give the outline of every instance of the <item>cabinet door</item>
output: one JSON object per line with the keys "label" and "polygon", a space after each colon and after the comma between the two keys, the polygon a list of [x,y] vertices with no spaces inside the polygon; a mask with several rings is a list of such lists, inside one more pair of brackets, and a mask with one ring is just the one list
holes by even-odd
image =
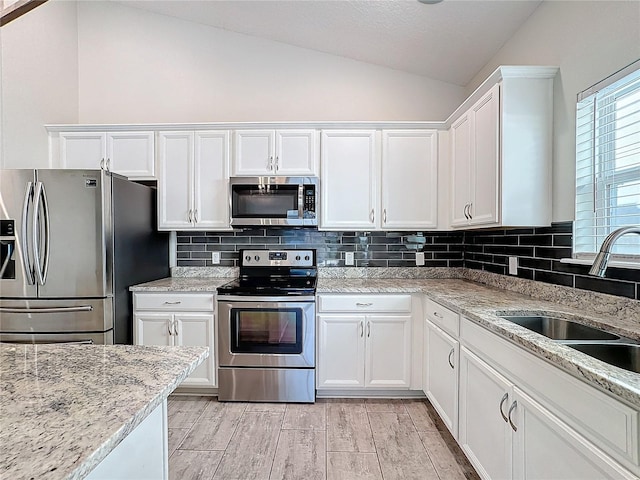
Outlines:
{"label": "cabinet door", "polygon": [[505,420],[509,407],[513,401],[512,384],[463,346],[460,355],[460,366],[459,443],[482,478],[487,479],[507,479],[512,477],[511,460],[511,428]]}
{"label": "cabinet door", "polygon": [[271,175],[275,174],[275,130],[237,130],[235,133],[235,146],[233,166],[233,176],[248,176]]}
{"label": "cabinet door", "polygon": [[410,385],[411,363],[411,315],[372,315],[366,317],[366,337],[365,386],[376,388],[408,389]]}
{"label": "cabinet door", "polygon": [[468,219],[466,215],[469,202],[470,204],[471,166],[471,122],[469,114],[465,114],[452,125],[450,130],[451,144],[451,226],[464,226],[468,224]]}
{"label": "cabinet door", "polygon": [[62,132],[59,134],[60,156],[60,162],[61,168],[78,169],[96,169],[101,168],[101,163],[106,160],[106,134],[103,132]]}
{"label": "cabinet door", "polygon": [[427,320],[425,326],[424,356],[425,360],[424,371],[424,392],[431,402],[454,437],[457,438],[458,418],[458,374],[459,342],[432,323]]}
{"label": "cabinet door", "polygon": [[437,132],[433,130],[407,130],[403,131],[382,131],[382,145],[382,227],[386,229],[424,229],[437,227]]}
{"label": "cabinet door", "polygon": [[214,347],[213,327],[214,323],[214,319],[213,314],[197,314],[175,313],[175,319],[177,327],[176,345],[191,346],[205,346],[209,347],[209,355],[182,384],[185,386],[215,386],[215,363],[216,353]]}
{"label": "cabinet door", "polygon": [[376,130],[331,130],[322,132],[321,169],[322,173],[321,190],[321,215],[320,229],[376,229],[381,213],[378,208],[378,183],[379,157],[376,147]]}
{"label": "cabinet door", "polygon": [[229,199],[228,195],[229,138],[229,131],[204,131],[195,133],[194,180],[194,212],[193,217],[196,229],[229,229]]}
{"label": "cabinet door", "polygon": [[190,132],[160,132],[158,138],[159,142],[158,161],[158,230],[183,230],[192,228],[193,222],[193,152],[194,134]]}
{"label": "cabinet door", "polygon": [[518,404],[512,415],[513,422],[517,429],[513,435],[513,445],[514,479],[549,479],[554,478],[566,480],[580,480],[612,478],[638,478],[628,471],[624,470],[596,447],[586,440],[543,407],[517,388],[514,397]]}
{"label": "cabinet door", "polygon": [[174,334],[173,317],[171,313],[142,313],[134,313],[134,344],[139,345],[154,345],[169,346],[173,345]]}
{"label": "cabinet door", "polygon": [[469,225],[491,224],[498,223],[498,200],[499,190],[498,186],[499,166],[499,85],[496,85],[472,107],[473,120],[471,178],[471,205],[469,211],[471,218]]}
{"label": "cabinet door", "polygon": [[313,176],[317,175],[318,154],[317,151],[317,132],[314,130],[277,130],[275,136],[276,146],[275,150],[276,154],[274,165],[275,174],[280,175],[288,175]]}
{"label": "cabinet door", "polygon": [[143,132],[108,132],[106,136],[107,144],[107,158],[110,170],[121,175],[132,178],[149,179],[154,179],[154,132],[145,131]]}
{"label": "cabinet door", "polygon": [[364,343],[365,316],[359,315],[317,315],[318,323],[317,388],[344,388],[365,387],[365,375],[364,368],[365,362]]}

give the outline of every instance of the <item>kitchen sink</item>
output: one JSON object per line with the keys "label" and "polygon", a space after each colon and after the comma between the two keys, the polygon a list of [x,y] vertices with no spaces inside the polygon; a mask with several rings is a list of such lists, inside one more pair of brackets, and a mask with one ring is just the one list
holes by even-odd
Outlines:
{"label": "kitchen sink", "polygon": [[593,343],[587,344],[574,343],[566,345],[572,348],[611,365],[636,373],[640,373],[640,345],[634,344],[611,344],[601,343],[603,344]]}
{"label": "kitchen sink", "polygon": [[508,320],[530,330],[554,340],[564,341],[579,340],[601,340],[607,341],[620,340],[619,336],[599,329],[568,320],[544,315],[502,315],[501,318]]}

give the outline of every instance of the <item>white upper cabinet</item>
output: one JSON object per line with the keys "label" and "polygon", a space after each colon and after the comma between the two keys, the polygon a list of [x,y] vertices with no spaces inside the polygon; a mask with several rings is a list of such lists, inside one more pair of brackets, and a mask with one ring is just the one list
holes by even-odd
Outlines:
{"label": "white upper cabinet", "polygon": [[224,230],[229,228],[228,175],[229,151],[229,131],[211,131],[195,132],[159,132],[158,173],[158,211],[159,217],[158,230]]}
{"label": "white upper cabinet", "polygon": [[155,171],[154,166],[154,132],[148,131],[122,132],[115,131],[109,132],[91,132],[73,131],[71,132],[60,132],[57,140],[59,148],[57,165],[61,168],[78,169],[93,169],[102,168],[133,179],[153,179]]}
{"label": "white upper cabinet", "polygon": [[382,173],[381,177],[382,197],[382,210],[381,225],[383,229],[401,230],[406,229],[435,229],[437,225],[437,130],[382,130]]}
{"label": "white upper cabinet", "polygon": [[280,130],[238,130],[234,131],[235,145],[233,168],[233,176],[263,176],[267,175],[292,176],[317,176],[318,170],[318,164],[317,131],[312,129],[284,129]]}
{"label": "white upper cabinet", "polygon": [[558,71],[556,67],[500,67],[450,118],[451,163],[450,225],[454,228],[484,226],[543,226],[551,223],[551,182],[553,95],[553,79]]}
{"label": "white upper cabinet", "polygon": [[322,132],[321,176],[321,194],[320,229],[375,229],[381,212],[376,210],[378,203],[378,178],[380,167],[375,130],[326,130]]}
{"label": "white upper cabinet", "polygon": [[433,130],[324,130],[322,134],[321,177],[322,206],[320,228],[328,230],[337,229],[376,230],[382,229],[403,230],[437,228],[437,132]]}

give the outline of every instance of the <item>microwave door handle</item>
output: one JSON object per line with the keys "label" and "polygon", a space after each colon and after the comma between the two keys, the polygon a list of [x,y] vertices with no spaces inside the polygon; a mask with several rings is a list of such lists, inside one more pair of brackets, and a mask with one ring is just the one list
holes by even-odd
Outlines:
{"label": "microwave door handle", "polygon": [[31,285],[35,284],[34,272],[30,260],[30,253],[28,237],[28,227],[29,209],[32,202],[33,182],[29,181],[27,184],[23,205],[22,216],[22,233],[21,237],[22,254],[21,256],[28,284]]}

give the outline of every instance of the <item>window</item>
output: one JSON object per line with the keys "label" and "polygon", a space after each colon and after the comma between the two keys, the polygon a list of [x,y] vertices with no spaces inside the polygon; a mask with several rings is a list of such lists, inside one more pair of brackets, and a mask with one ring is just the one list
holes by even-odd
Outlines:
{"label": "window", "polygon": [[[606,236],[619,227],[640,224],[640,60],[631,66],[588,90],[578,96],[576,124],[576,219],[574,225],[574,257],[579,258],[590,258],[597,252]],[[612,251],[621,260],[640,261],[640,235],[624,235],[616,242]]]}

